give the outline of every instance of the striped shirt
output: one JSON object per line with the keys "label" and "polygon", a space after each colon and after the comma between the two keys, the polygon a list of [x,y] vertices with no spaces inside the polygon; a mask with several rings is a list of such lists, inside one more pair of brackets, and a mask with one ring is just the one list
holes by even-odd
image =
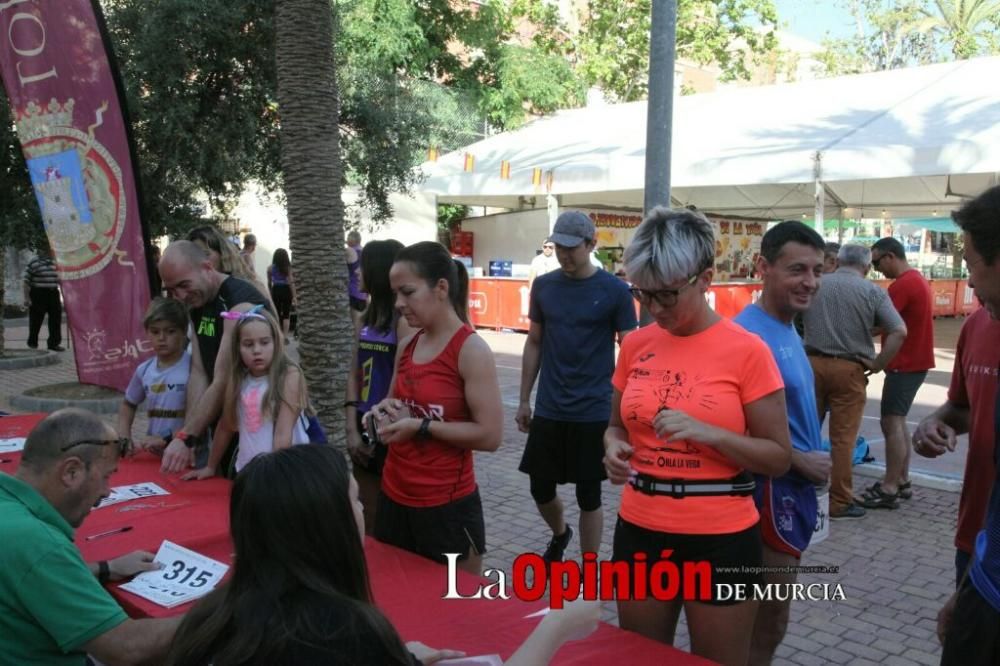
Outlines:
{"label": "striped shirt", "polygon": [[842,268],[832,273],[824,276],[810,308],[803,315],[806,346],[822,353],[837,356],[850,355],[872,359],[876,356],[871,330],[879,326],[886,334],[905,326],[887,293],[852,269]]}
{"label": "striped shirt", "polygon": [[55,264],[51,258],[36,257],[29,262],[26,268],[23,281],[31,288],[57,289],[59,286],[58,276]]}

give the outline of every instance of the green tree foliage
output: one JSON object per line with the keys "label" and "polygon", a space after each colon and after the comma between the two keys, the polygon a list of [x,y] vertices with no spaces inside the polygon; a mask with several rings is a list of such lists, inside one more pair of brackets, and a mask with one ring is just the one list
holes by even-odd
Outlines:
{"label": "green tree foliage", "polygon": [[0,194],[0,252],[9,247],[20,249],[34,248],[45,242],[39,208],[28,178],[25,161],[15,134],[9,106],[5,97],[0,94]]}
{"label": "green tree foliage", "polygon": [[[340,129],[344,184],[360,187],[363,205],[378,219],[389,216],[388,192],[408,189],[418,176],[411,167],[423,160],[430,145],[449,150],[479,139],[490,126],[499,130],[520,125],[530,112],[547,112],[582,101],[582,90],[565,61],[539,49],[509,45],[515,18],[502,0],[491,0],[476,7],[444,0],[332,0],[331,6],[338,20],[338,76],[341,88]],[[283,190],[279,153],[280,114],[278,110],[275,65],[275,0],[101,0],[125,87],[137,150],[146,221],[154,235],[178,235],[209,218],[224,217],[248,182],[257,182],[272,193]],[[0,151],[19,152],[7,122],[0,132]],[[30,194],[25,170],[15,162],[8,175]],[[37,225],[37,210],[33,223],[22,217],[14,227]],[[5,200],[1,207],[14,207],[16,202]]]}
{"label": "green tree foliage", "polygon": [[885,70],[930,63],[939,60],[933,37],[915,30],[917,23],[923,16],[924,0],[851,0],[845,5],[855,22],[855,34],[849,38],[825,39],[823,43],[824,51],[817,55],[822,67],[822,74],[833,76]]}
{"label": "green tree foliage", "polygon": [[949,45],[951,52],[955,59],[966,59],[979,55],[1000,53],[1000,0],[933,0],[928,8],[924,9],[925,18],[917,22],[917,32],[935,34],[943,42]]}
{"label": "green tree foliage", "polygon": [[273,3],[266,0],[103,0],[103,6],[112,43],[121,70],[137,150],[143,193],[143,212],[154,235],[182,233],[211,213],[199,201],[200,193],[207,197],[214,210],[225,209],[224,202],[239,195],[245,182],[255,178],[267,187],[277,184],[277,111],[274,102]]}
{"label": "green tree foliage", "polygon": [[1000,53],[1000,0],[907,0],[903,1],[881,0],[850,0],[845,6],[855,21],[855,34],[849,38],[824,40],[824,51],[818,55],[824,75],[840,75],[892,69],[965,58],[991,53]]}
{"label": "green tree foliage", "polygon": [[[714,63],[721,68],[723,80],[746,79],[750,75],[748,64],[775,49],[778,17],[772,0],[678,0],[676,56],[704,64]],[[569,45],[578,60],[580,70],[588,85],[599,85],[608,97],[620,101],[632,101],[646,97],[648,81],[648,60],[651,0],[591,0],[588,4],[589,16],[576,42]]]}

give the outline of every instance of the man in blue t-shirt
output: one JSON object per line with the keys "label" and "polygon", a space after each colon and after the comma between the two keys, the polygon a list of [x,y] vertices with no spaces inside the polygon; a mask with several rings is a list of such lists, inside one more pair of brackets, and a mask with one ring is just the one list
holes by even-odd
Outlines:
{"label": "man in blue t-shirt", "polygon": [[[783,380],[790,433],[793,446],[791,471],[778,478],[756,477],[755,499],[761,516],[762,562],[766,567],[795,567],[808,545],[817,522],[817,500],[815,486],[827,484],[831,465],[830,457],[822,448],[821,429],[816,402],[813,371],[793,322],[795,316],[807,310],[819,288],[824,266],[824,242],[818,233],[800,222],[788,221],[776,225],[763,236],[757,270],[763,281],[762,295],[758,303],[749,305],[735,318],[735,322],[762,338],[774,355]],[[750,664],[769,664],[784,636],[790,612],[790,597],[761,601],[752,636]],[[775,573],[770,571],[764,574],[766,583],[795,583],[796,573]]]}
{"label": "man in blue t-shirt", "polygon": [[[532,285],[529,310],[530,328],[523,352],[520,403],[515,419],[520,430],[529,434],[519,469],[530,476],[530,491],[543,518],[554,534],[543,556],[546,561],[560,561],[574,531],[565,523],[563,505],[556,493],[556,484],[574,483],[580,512],[579,526],[582,552],[598,552],[604,523],[601,508],[601,483],[606,477],[603,464],[603,435],[610,417],[615,336],[619,342],[637,326],[635,307],[625,282],[591,264],[590,256],[596,244],[596,229],[588,216],[576,210],[560,214],[548,242],[554,242],[560,269],[537,278]],[[531,390],[540,373],[534,416],[530,404]]]}
{"label": "man in blue t-shirt", "polygon": [[[942,665],[1000,665],[1000,392],[998,392],[994,418],[994,463],[997,473],[989,501],[984,527],[976,539],[973,560],[959,589],[948,601],[938,615],[938,637],[943,642]],[[963,230],[964,257],[969,271],[969,284],[993,319],[1000,319],[1000,186],[996,186],[964,204],[960,210],[953,213],[954,222]]]}

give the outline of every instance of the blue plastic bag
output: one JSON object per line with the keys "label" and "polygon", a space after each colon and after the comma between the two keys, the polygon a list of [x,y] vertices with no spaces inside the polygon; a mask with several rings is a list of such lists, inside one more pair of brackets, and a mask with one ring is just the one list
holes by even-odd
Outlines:
{"label": "blue plastic bag", "polygon": [[[863,436],[859,436],[856,441],[855,448],[853,454],[852,464],[856,465],[864,463],[874,462],[875,458],[871,455],[869,445]],[[824,439],[822,443],[822,450],[826,451],[830,450],[831,444],[829,439]]]}

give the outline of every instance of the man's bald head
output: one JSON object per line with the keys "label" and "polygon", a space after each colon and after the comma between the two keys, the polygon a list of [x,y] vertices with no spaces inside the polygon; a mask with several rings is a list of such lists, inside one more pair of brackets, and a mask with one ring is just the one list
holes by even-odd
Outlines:
{"label": "man's bald head", "polygon": [[185,240],[178,240],[169,244],[162,254],[161,265],[165,262],[180,262],[188,266],[197,267],[205,261],[209,259],[209,255],[203,247],[191,241]]}
{"label": "man's bald head", "polygon": [[215,270],[209,256],[203,247],[191,241],[179,240],[171,243],[164,251],[158,266],[163,286],[172,297],[182,301],[190,307],[195,308],[201,307],[215,298],[225,275]]}
{"label": "man's bald head", "polygon": [[118,437],[113,429],[92,412],[77,408],[66,408],[53,413],[38,423],[27,437],[20,465],[27,467],[36,473],[42,473],[66,457],[75,456],[88,463],[101,455],[100,447],[91,446],[75,447],[69,451],[64,452],[60,450],[75,442],[86,440],[108,440]]}

